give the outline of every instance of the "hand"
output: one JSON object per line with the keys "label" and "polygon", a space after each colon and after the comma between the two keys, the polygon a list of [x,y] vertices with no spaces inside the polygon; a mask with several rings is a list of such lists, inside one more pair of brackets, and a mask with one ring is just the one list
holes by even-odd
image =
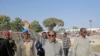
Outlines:
{"label": "hand", "polygon": [[30,26],[29,22],[27,20],[23,20],[25,21],[23,22],[25,27],[31,32],[33,31]]}
{"label": "hand", "polygon": [[23,25],[29,29],[30,27],[30,25],[28,21],[26,19],[23,23],[25,24]]}
{"label": "hand", "polygon": [[69,49],[71,46],[71,42],[69,42]]}

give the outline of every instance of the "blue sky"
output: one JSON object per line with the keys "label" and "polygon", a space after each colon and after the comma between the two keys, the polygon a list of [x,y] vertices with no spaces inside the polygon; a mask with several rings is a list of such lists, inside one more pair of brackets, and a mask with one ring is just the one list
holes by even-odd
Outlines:
{"label": "blue sky", "polygon": [[60,19],[62,19],[63,20],[65,24],[64,27],[70,29],[68,28],[73,28],[71,27],[76,26],[80,28],[83,27],[90,27],[89,24],[90,26],[89,20],[92,20],[92,27],[100,27],[100,22],[99,24],[100,20],[100,0],[0,0],[0,15],[6,15],[11,17],[11,21],[12,20],[16,17],[19,17],[24,20],[26,19],[27,20],[30,22],[32,22],[34,20],[40,21],[38,22],[43,26],[42,24],[43,20],[48,18],[53,17]]}

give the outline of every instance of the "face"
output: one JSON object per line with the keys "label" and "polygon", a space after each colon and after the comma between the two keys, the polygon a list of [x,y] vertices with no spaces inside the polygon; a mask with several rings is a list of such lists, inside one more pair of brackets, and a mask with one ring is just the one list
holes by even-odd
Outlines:
{"label": "face", "polygon": [[66,35],[64,32],[63,37],[67,37],[67,33]]}
{"label": "face", "polygon": [[47,33],[42,33],[42,37],[44,38],[47,37]]}
{"label": "face", "polygon": [[51,31],[48,33],[49,39],[52,43],[53,42],[55,41],[56,36],[55,32]]}
{"label": "face", "polygon": [[10,38],[10,35],[5,35],[6,39]]}
{"label": "face", "polygon": [[29,34],[27,33],[23,33],[22,35],[24,39],[28,39]]}
{"label": "face", "polygon": [[82,29],[84,30],[80,31],[80,35],[84,37],[86,37],[87,33],[87,30],[86,29]]}

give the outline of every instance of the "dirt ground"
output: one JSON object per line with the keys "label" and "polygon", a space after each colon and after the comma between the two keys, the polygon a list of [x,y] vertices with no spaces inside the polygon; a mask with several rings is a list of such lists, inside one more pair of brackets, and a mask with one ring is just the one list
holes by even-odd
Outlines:
{"label": "dirt ground", "polygon": [[96,52],[100,53],[100,45],[92,45],[92,49],[95,53]]}

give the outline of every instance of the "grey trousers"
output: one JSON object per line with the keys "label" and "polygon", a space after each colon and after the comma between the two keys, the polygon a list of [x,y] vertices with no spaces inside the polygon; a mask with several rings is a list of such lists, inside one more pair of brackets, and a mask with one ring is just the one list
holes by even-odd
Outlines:
{"label": "grey trousers", "polygon": [[64,52],[64,56],[68,56],[68,52],[69,48],[63,48]]}

